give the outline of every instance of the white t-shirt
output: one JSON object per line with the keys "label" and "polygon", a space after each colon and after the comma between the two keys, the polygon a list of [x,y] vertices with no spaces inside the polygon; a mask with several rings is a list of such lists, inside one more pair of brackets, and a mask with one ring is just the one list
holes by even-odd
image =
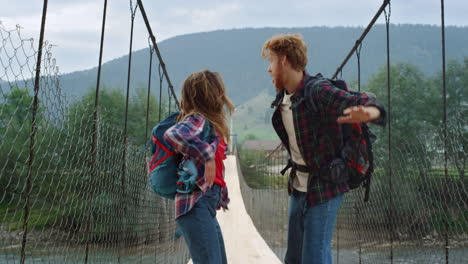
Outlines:
{"label": "white t-shirt", "polygon": [[[288,94],[284,90],[284,96],[283,100],[281,104],[281,112],[283,123],[285,127],[288,136],[290,148],[291,156],[292,160],[296,163],[302,165],[306,165],[306,164],[301,154],[298,146],[296,137],[294,129],[293,116],[291,108],[290,110],[291,102],[291,96],[294,94]],[[307,173],[296,171],[297,177],[294,178],[293,184],[293,188],[299,191],[303,192],[307,192],[307,185],[309,174]]]}

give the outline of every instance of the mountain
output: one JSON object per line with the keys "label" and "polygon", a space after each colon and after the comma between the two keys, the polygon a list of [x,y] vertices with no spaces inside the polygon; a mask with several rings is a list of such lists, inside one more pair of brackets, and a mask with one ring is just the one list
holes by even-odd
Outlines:
{"label": "mountain", "polygon": [[[262,138],[274,138],[275,136],[269,123],[270,105],[275,93],[267,70],[268,62],[260,56],[263,43],[273,35],[283,33],[299,33],[303,35],[308,47],[309,64],[307,70],[313,74],[319,72],[329,77],[334,73],[363,31],[362,27],[311,27],[307,28],[272,28],[219,30],[211,32],[197,33],[179,36],[163,41],[158,44],[172,82],[178,95],[183,80],[191,73],[205,68],[220,72],[226,83],[228,94],[236,105],[237,110],[233,119],[235,129],[241,139],[251,133]],[[390,25],[390,47],[391,63],[404,62],[412,63],[429,76],[441,71],[441,27],[426,25]],[[375,25],[364,40],[361,52],[361,71],[363,84],[386,63],[386,34],[384,25]],[[79,98],[95,86],[97,74],[97,67],[91,69],[64,74],[60,78],[62,94]],[[101,79],[103,86],[125,90],[127,81],[128,56],[126,55],[107,62],[103,64]],[[448,59],[460,59],[468,56],[468,27],[460,27],[448,26],[446,30],[446,54]],[[132,56],[131,91],[133,95],[138,88],[147,87],[149,64],[149,48],[135,51]],[[344,69],[342,77],[351,83],[357,79],[357,63],[355,54]],[[153,56],[152,93],[159,95],[158,63],[156,56]],[[4,94],[10,87],[0,80],[0,89]],[[162,85],[167,88],[165,80]],[[49,100],[56,98],[48,96]],[[31,80],[27,80],[31,86]]]}
{"label": "mountain", "polygon": [[248,136],[253,136],[259,139],[278,139],[271,124],[271,118],[273,113],[273,109],[270,106],[275,97],[269,90],[263,90],[257,95],[253,97],[236,107],[233,117],[233,131],[237,136],[237,140],[240,141],[244,140]]}
{"label": "mountain", "polygon": [[[225,81],[229,95],[237,106],[254,97],[264,90],[268,90],[270,94],[274,93],[270,77],[267,71],[268,64],[260,55],[264,41],[274,35],[281,33],[301,33],[307,43],[309,60],[308,71],[312,73],[320,72],[330,77],[341,63],[363,31],[362,27],[312,27],[308,28],[272,28],[223,30],[178,36],[158,43],[176,92],[179,93],[182,82],[191,73],[205,68],[220,72]],[[390,25],[390,46],[391,62],[409,62],[414,64],[427,74],[432,74],[441,70],[441,36],[440,27],[427,25]],[[361,53],[361,69],[363,83],[386,63],[386,34],[384,25],[375,25],[364,41]],[[62,75],[61,84],[65,94],[79,96],[95,85],[97,68]],[[103,85],[125,90],[127,81],[128,55],[107,62],[103,65],[101,79]],[[448,59],[468,56],[468,27],[446,27],[446,51]],[[134,92],[136,87],[146,87],[148,79],[149,49],[134,51],[132,58],[131,91]],[[344,69],[343,78],[352,81],[357,79],[356,56],[353,56]],[[154,94],[159,88],[159,83],[156,58],[154,55],[152,86]]]}

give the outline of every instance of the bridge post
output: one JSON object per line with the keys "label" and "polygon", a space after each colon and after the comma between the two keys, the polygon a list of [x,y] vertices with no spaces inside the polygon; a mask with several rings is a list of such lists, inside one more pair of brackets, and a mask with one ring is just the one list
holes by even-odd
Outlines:
{"label": "bridge post", "polygon": [[[89,178],[89,186],[94,186],[95,179],[100,175],[96,172],[97,149],[97,144],[98,138],[97,138],[99,126],[98,121],[99,120],[98,115],[99,100],[100,82],[102,63],[102,59],[104,39],[105,28],[107,7],[107,0],[104,0],[103,16],[101,33],[100,48],[99,60],[98,67],[96,88],[95,95],[95,101],[93,117],[93,130],[91,148],[91,152],[92,156],[90,170],[91,168],[91,175]],[[89,263],[88,262],[89,256],[89,249],[92,238],[89,231],[93,228],[92,209],[93,194],[90,190],[87,197],[87,206],[86,213],[87,213],[85,225],[86,246],[85,251],[85,264]]]}
{"label": "bridge post", "polygon": [[391,107],[391,78],[390,49],[390,37],[389,33],[391,10],[390,0],[385,0],[388,4],[388,12],[384,10],[385,15],[386,29],[386,40],[387,62],[387,100],[388,110],[387,114],[388,122],[388,157],[387,170],[389,182],[390,196],[390,224],[389,228],[390,234],[390,261],[392,264],[394,259],[393,252],[393,246],[395,230],[394,229],[395,225],[394,224],[395,217],[394,213],[395,207],[393,194],[394,194],[393,186],[392,155],[392,130]]}
{"label": "bridge post", "polygon": [[[449,180],[448,173],[448,158],[447,147],[448,143],[447,126],[447,103],[446,80],[446,64],[445,41],[445,15],[444,0],[441,0],[441,25],[442,57],[442,79],[443,99],[443,126],[442,130],[443,134],[444,150],[444,172],[445,178],[444,189],[444,193],[448,194],[449,190],[448,189]],[[448,264],[449,262],[449,225],[447,217],[448,217],[448,203],[447,199],[444,199],[444,212],[445,216],[444,220],[445,236],[445,262]]]}
{"label": "bridge post", "polygon": [[133,41],[134,23],[136,10],[139,8],[137,3],[134,8],[133,5],[132,0],[130,0],[131,21],[130,38],[129,51],[129,55],[127,78],[126,97],[125,110],[124,127],[122,133],[122,145],[123,149],[122,154],[122,160],[121,183],[121,191],[120,198],[121,200],[119,214],[120,223],[118,239],[119,254],[118,257],[118,263],[121,263],[122,250],[125,244],[126,240],[128,236],[127,227],[127,220],[126,211],[127,213],[126,186],[127,157],[128,147],[128,112],[129,108],[130,86],[131,74],[132,52]]}
{"label": "bridge post", "polygon": [[44,0],[43,4],[43,8],[41,26],[37,59],[35,81],[32,119],[30,139],[29,150],[28,165],[26,193],[26,199],[24,208],[23,227],[23,234],[21,248],[21,256],[20,263],[23,264],[25,263],[26,255],[26,250],[28,233],[28,229],[30,210],[30,203],[32,188],[32,168],[34,163],[35,151],[34,149],[37,130],[37,116],[39,105],[39,92],[41,76],[41,67],[44,39],[46,18],[47,14],[48,0]]}

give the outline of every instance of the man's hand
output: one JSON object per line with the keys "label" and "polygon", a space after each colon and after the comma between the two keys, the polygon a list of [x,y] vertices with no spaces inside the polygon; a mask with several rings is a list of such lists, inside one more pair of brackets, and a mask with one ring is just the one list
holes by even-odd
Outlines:
{"label": "man's hand", "polygon": [[216,174],[216,167],[215,160],[213,159],[205,163],[205,170],[204,174],[205,180],[205,188],[212,187]]}
{"label": "man's hand", "polygon": [[376,119],[380,116],[380,112],[377,108],[372,106],[368,107],[362,106],[355,106],[346,109],[343,111],[344,115],[345,116],[338,117],[337,122],[341,124],[344,123],[361,123],[370,121]]}

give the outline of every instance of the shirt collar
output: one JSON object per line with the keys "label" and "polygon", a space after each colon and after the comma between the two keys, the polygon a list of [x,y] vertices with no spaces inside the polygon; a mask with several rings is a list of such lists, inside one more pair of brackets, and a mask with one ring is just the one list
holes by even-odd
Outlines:
{"label": "shirt collar", "polygon": [[297,99],[297,98],[301,93],[302,95],[302,93],[304,86],[305,77],[308,75],[306,71],[303,71],[303,75],[302,79],[299,84],[298,87],[291,98],[292,100]]}
{"label": "shirt collar", "polygon": [[[303,77],[297,89],[291,98],[291,100],[296,100],[300,93],[302,96],[303,92],[304,84],[307,76],[309,76],[309,74],[305,71],[303,71]],[[272,102],[271,107],[272,108],[276,108],[281,105],[282,102],[284,98],[285,93],[286,92],[282,90],[277,92],[275,100]]]}

